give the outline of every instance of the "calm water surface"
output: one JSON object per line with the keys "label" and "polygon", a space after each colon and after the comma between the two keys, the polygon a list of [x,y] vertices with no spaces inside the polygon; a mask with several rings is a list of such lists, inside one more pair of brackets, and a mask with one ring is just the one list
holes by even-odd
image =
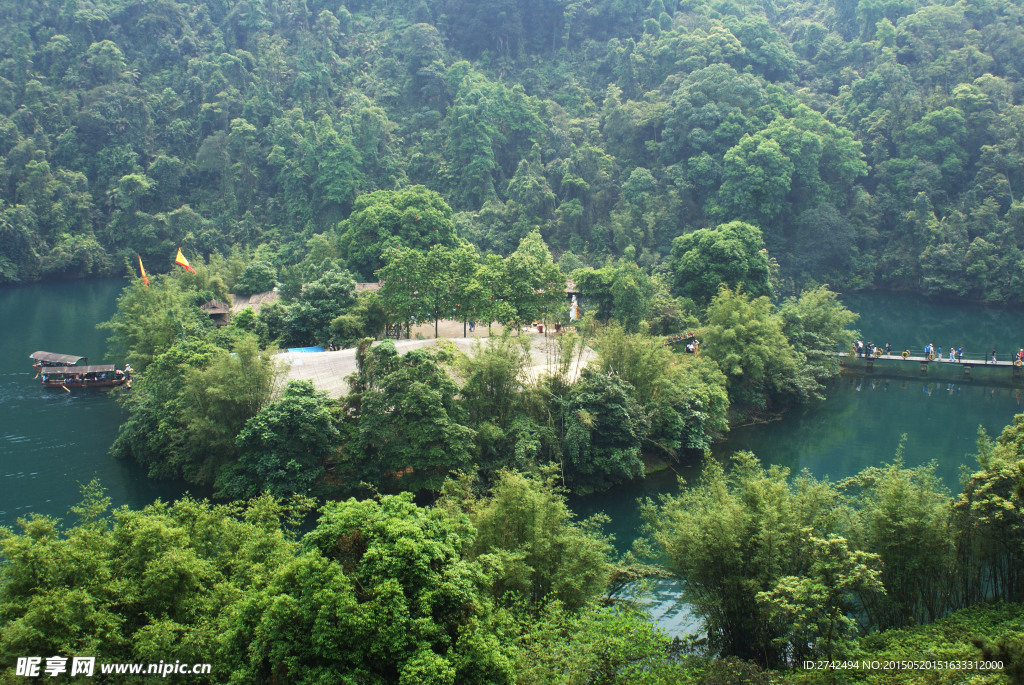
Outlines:
{"label": "calm water surface", "polygon": [[80,485],[98,477],[116,506],[124,504],[139,508],[161,496],[165,499],[179,496],[184,488],[149,482],[138,467],[109,458],[108,451],[123,415],[111,391],[98,390],[65,392],[59,388],[41,388],[28,356],[37,350],[88,356],[90,364],[119,363],[105,355],[106,333],[95,329],[97,323],[111,318],[123,283],[122,279],[86,282],[82,281],[0,288],[0,525],[13,526],[17,518],[33,513],[66,516],[69,508],[80,500]]}

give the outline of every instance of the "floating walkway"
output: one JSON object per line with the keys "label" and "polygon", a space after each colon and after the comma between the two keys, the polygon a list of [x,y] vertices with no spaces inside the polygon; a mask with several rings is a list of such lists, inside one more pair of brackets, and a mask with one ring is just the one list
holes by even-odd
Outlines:
{"label": "floating walkway", "polygon": [[956,361],[933,359],[923,356],[909,355],[905,357],[901,354],[864,355],[860,356],[850,353],[836,353],[840,360],[840,365],[845,367],[854,366],[859,367],[863,365],[864,370],[872,371],[876,363],[882,362],[887,366],[891,364],[907,365],[908,364],[920,364],[920,373],[928,373],[930,369],[940,368],[947,369],[962,368],[964,376],[971,376],[972,370],[983,368],[995,370],[1000,369],[1007,371],[1015,378],[1021,378],[1022,364],[1015,361],[987,361],[983,359],[963,359]]}

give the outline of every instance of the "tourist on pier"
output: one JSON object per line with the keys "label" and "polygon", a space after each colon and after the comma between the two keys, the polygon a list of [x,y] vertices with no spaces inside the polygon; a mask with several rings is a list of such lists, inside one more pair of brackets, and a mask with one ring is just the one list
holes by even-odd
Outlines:
{"label": "tourist on pier", "polygon": [[951,345],[949,350],[948,361],[950,362],[954,362],[955,358],[955,349]]}
{"label": "tourist on pier", "polygon": [[885,345],[885,353],[887,356],[890,355],[891,351],[891,347],[888,341]]}
{"label": "tourist on pier", "polygon": [[941,361],[942,357],[942,349],[940,345],[937,349],[936,358],[937,361]]}
{"label": "tourist on pier", "polygon": [[962,362],[962,346],[958,346],[956,354],[957,354],[957,361],[958,363]]}
{"label": "tourist on pier", "polygon": [[997,363],[996,350],[994,346],[991,353],[991,359],[993,363]]}
{"label": "tourist on pier", "polygon": [[924,346],[924,354],[925,358],[927,358],[931,351],[931,347],[929,343]]}

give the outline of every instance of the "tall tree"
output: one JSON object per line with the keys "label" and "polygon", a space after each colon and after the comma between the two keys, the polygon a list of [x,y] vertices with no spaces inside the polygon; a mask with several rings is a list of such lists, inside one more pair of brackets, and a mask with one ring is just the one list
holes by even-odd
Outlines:
{"label": "tall tree", "polygon": [[451,246],[455,244],[455,229],[452,220],[452,210],[439,194],[422,186],[413,186],[402,190],[392,191],[376,191],[361,195],[356,199],[351,216],[339,225],[341,252],[345,254],[349,268],[364,280],[373,280],[376,271],[384,265],[382,255],[388,247],[406,247],[424,251],[434,244]]}
{"label": "tall tree", "polygon": [[309,491],[323,475],[328,456],[337,448],[340,434],[336,427],[338,420],[335,404],[325,393],[316,390],[309,381],[290,381],[280,398],[271,402],[246,422],[236,439],[240,457],[233,476],[221,476],[222,489],[234,498],[245,499],[265,491],[276,497],[284,497]]}
{"label": "tall tree", "polygon": [[675,292],[702,305],[709,303],[723,285],[733,289],[740,288],[753,297],[772,296],[772,264],[764,245],[760,229],[750,224],[734,221],[711,229],[703,229],[675,238],[672,247],[672,263]]}
{"label": "tall tree", "polygon": [[357,450],[353,450],[350,459],[368,461],[364,464],[350,463],[349,468],[360,469],[367,468],[380,483],[403,490],[438,489],[450,472],[469,467],[474,431],[467,427],[464,410],[456,400],[458,387],[442,366],[443,352],[434,354],[425,350],[413,350],[400,358],[392,342],[385,340],[361,359],[358,385],[361,389],[358,422]]}

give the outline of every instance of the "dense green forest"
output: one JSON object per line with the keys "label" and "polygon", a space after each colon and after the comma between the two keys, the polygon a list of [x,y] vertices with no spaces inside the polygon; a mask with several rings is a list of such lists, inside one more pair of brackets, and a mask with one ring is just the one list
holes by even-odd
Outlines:
{"label": "dense green forest", "polygon": [[[38,515],[19,521],[20,531],[0,527],[0,662],[7,668],[0,681],[14,683],[9,665],[25,655],[94,655],[100,661],[213,663],[212,675],[187,682],[238,683],[626,683],[707,685],[788,683],[1020,683],[1023,673],[1024,526],[1022,481],[1024,414],[995,441],[980,436],[976,464],[959,494],[951,496],[927,466],[908,470],[897,460],[836,484],[761,466],[751,454],[739,454],[729,474],[713,461],[692,489],[647,505],[649,554],[665,560],[662,570],[613,553],[610,539],[600,532],[601,518],[575,521],[552,469],[529,475],[504,470],[483,490],[467,475],[447,482],[433,505],[416,505],[410,493],[328,502],[303,536],[296,528],[313,503],[303,496],[279,501],[266,494],[245,503],[217,505],[189,500],[111,511],[97,483],[89,484],[69,523]],[[684,596],[704,622],[706,638],[671,641],[616,593],[628,582],[659,573],[684,580]],[[931,668],[900,666],[814,670],[803,664],[819,660],[930,662]]]}
{"label": "dense green forest", "polygon": [[647,270],[667,266],[674,238],[738,219],[758,227],[786,285],[828,281],[834,288],[887,287],[1005,302],[1022,296],[1024,110],[1019,103],[1024,56],[1023,10],[1010,0],[832,0],[820,3],[671,0],[589,0],[353,2],[226,0],[175,2],[3,0],[0,42],[0,280],[7,282],[119,272],[137,251],[159,272],[179,245],[200,255],[262,245],[266,260],[282,266],[300,263],[318,234],[360,281],[374,278],[373,236],[349,216],[366,208],[365,195],[423,184],[451,206],[454,232],[480,249],[506,255],[534,228],[570,264],[601,266],[609,256],[630,255]]}
{"label": "dense green forest", "polygon": [[[1024,106],[1024,9],[1009,0],[934,3],[912,0],[834,0],[826,3],[597,0],[239,1],[0,1],[0,283],[121,273],[142,259],[154,276],[127,284],[108,323],[112,354],[137,370],[111,454],[138,462],[149,475],[207,486],[222,503],[183,501],[113,511],[95,483],[66,523],[35,515],[0,531],[0,659],[5,669],[19,656],[87,653],[108,660],[214,662],[210,682],[381,683],[624,683],[913,682],[919,673],[819,673],[790,668],[806,658],[1003,660],[1003,673],[974,673],[978,682],[1021,682],[1024,581],[1024,415],[993,441],[983,434],[957,494],[944,488],[930,467],[906,469],[899,457],[836,484],[762,465],[749,453],[705,464],[702,477],[674,495],[643,505],[647,531],[630,554],[617,555],[598,518],[577,522],[566,505],[567,494],[603,491],[665,463],[700,460],[735,420],[764,419],[821,397],[857,322],[832,290],[879,287],[1008,302],[1024,297]],[[494,335],[466,355],[445,344],[400,354],[392,338],[440,318],[518,328],[535,319],[573,325],[551,342],[546,374],[534,372],[531,336]],[[652,576],[677,578],[707,633],[698,641],[670,640],[616,592]],[[356,347],[346,395],[331,398],[308,382],[286,382],[273,350],[308,343]],[[281,299],[215,328],[200,304],[276,288]],[[563,288],[572,279],[586,314],[570,323]],[[181,244],[196,270],[164,273]],[[961,673],[923,674],[917,682],[956,682]],[[381,290],[356,292],[356,282],[381,279]]]}

